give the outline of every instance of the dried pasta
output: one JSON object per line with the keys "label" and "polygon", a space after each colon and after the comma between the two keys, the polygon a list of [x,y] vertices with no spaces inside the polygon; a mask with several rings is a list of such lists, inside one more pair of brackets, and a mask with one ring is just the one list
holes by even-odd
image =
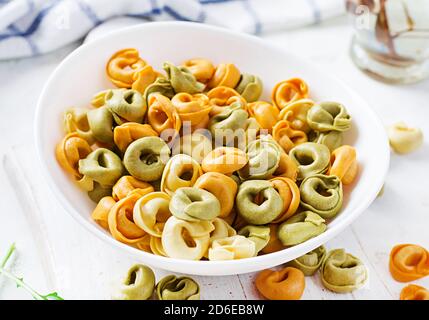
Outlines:
{"label": "dried pasta", "polygon": [[267,269],[260,272],[257,276],[255,281],[256,287],[261,294],[266,298],[270,300],[298,300],[302,297],[305,287],[305,278],[303,273],[298,269],[290,267],[286,267],[278,271]]}

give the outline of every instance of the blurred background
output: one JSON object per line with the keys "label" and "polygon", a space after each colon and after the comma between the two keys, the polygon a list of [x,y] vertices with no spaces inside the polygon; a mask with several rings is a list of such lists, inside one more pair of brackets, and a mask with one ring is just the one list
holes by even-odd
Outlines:
{"label": "blurred background", "polygon": [[[155,21],[178,20],[210,24],[256,35],[275,45],[314,62],[328,73],[335,75],[362,95],[380,116],[386,125],[402,120],[422,129],[425,135],[429,136],[427,121],[429,117],[429,0],[158,0],[0,0],[0,89],[2,122],[0,120],[0,200],[2,204],[0,230],[0,257],[11,242],[16,242],[19,254],[12,266],[15,273],[24,275],[39,290],[58,290],[68,299],[109,298],[111,282],[123,274],[132,261],[102,243],[79,226],[66,214],[53,197],[40,174],[34,148],[33,120],[38,97],[50,74],[67,55],[82,44],[123,27]],[[370,286],[353,294],[342,295],[341,299],[377,298],[396,299],[402,286],[392,281],[387,269],[388,254],[393,244],[410,241],[428,246],[427,223],[429,179],[427,142],[422,149],[407,157],[393,157],[384,196],[376,201],[363,216],[332,242],[333,246],[346,247],[364,260],[371,271]],[[204,298],[223,299],[257,298],[251,274],[223,278],[199,277],[205,290]],[[309,280],[304,298],[311,299],[339,298],[321,289],[317,280]],[[28,298],[27,294],[16,289],[14,284],[0,279],[0,298]],[[384,237],[378,236],[382,225]]]}

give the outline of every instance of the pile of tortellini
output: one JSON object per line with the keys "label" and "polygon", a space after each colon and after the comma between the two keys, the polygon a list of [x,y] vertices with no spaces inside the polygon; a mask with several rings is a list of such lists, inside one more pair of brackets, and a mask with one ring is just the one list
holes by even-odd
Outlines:
{"label": "pile of tortellini", "polygon": [[271,102],[259,100],[263,90],[261,79],[257,76],[240,72],[234,64],[222,63],[215,66],[207,59],[192,59],[177,65],[167,62],[163,64],[164,74],[156,71],[142,59],[136,49],[124,49],[114,54],[106,64],[106,75],[117,88],[107,89],[96,94],[91,101],[92,108],[70,108],[64,112],[64,127],[67,134],[56,147],[56,156],[61,166],[97,205],[92,214],[93,219],[119,241],[151,253],[173,258],[195,260],[226,260],[248,258],[264,253],[270,253],[301,243],[322,233],[327,229],[327,220],[339,214],[343,203],[343,185],[352,184],[358,172],[356,149],[342,143],[343,133],[351,128],[352,120],[344,106],[336,102],[316,103],[308,98],[308,86],[303,80],[295,78],[279,82],[272,90]]}

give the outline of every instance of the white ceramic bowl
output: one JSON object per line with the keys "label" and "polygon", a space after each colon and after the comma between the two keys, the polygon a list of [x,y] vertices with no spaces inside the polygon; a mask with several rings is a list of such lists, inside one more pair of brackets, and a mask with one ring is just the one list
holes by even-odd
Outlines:
{"label": "white ceramic bowl", "polygon": [[[111,33],[79,48],[72,53],[59,65],[46,84],[38,102],[35,127],[36,146],[45,176],[54,193],[63,206],[79,223],[101,239],[151,266],[177,272],[200,275],[229,275],[255,271],[281,264],[296,258],[323,244],[343,230],[372,203],[382,186],[388,169],[390,152],[384,128],[376,115],[362,98],[339,81],[310,63],[254,37],[200,24],[177,22],[163,22],[139,25]],[[351,192],[346,190],[346,199],[342,212],[330,223],[326,232],[306,242],[279,252],[247,259],[230,261],[193,261],[181,260],[152,255],[116,241],[90,218],[90,214],[95,206],[88,198],[86,194],[76,187],[69,177],[60,167],[55,159],[54,148],[63,136],[62,123],[62,112],[69,106],[87,107],[94,93],[112,86],[105,74],[105,65],[111,55],[118,50],[127,47],[136,47],[143,58],[160,71],[163,61],[178,63],[193,57],[206,57],[215,63],[228,62],[236,64],[240,70],[260,76],[264,83],[264,99],[269,99],[270,91],[277,82],[293,77],[301,77],[308,83],[311,97],[316,101],[331,100],[342,102],[353,117],[353,129],[346,134],[346,141],[356,147],[360,166],[360,173],[357,181]]]}

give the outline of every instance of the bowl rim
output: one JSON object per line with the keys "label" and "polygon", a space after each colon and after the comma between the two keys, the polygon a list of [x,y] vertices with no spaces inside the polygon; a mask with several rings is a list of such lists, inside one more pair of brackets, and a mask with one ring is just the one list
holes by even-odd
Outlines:
{"label": "bowl rim", "polygon": [[[297,56],[286,50],[255,36],[215,26],[193,22],[173,21],[156,22],[144,23],[112,31],[88,43],[83,44],[69,54],[55,69],[51,74],[45,84],[38,99],[34,123],[34,134],[37,157],[42,170],[42,174],[47,182],[50,189],[65,210],[81,225],[92,234],[116,248],[130,255],[158,268],[179,272],[203,275],[219,276],[252,272],[281,264],[296,258],[316,248],[336,236],[354,221],[362,212],[366,210],[376,198],[384,183],[389,168],[390,158],[390,152],[387,135],[385,131],[380,118],[365,100],[340,79],[333,75],[329,74],[313,62]],[[253,44],[266,47],[268,49],[284,53],[307,65],[331,80],[346,90],[347,94],[360,101],[365,112],[377,123],[379,131],[386,142],[383,150],[379,150],[378,156],[385,165],[382,172],[376,176],[371,184],[372,188],[357,206],[344,219],[340,224],[330,227],[323,233],[305,242],[276,252],[239,260],[215,261],[194,261],[160,256],[140,250],[116,240],[108,234],[96,228],[94,224],[87,220],[73,207],[57,185],[53,176],[50,172],[47,164],[44,160],[42,130],[42,116],[46,98],[52,83],[61,69],[83,51],[90,50],[106,39],[124,34],[160,28],[197,28],[203,32],[208,31],[217,33],[221,36],[235,37]],[[195,268],[199,266],[210,266],[210,268]]]}

